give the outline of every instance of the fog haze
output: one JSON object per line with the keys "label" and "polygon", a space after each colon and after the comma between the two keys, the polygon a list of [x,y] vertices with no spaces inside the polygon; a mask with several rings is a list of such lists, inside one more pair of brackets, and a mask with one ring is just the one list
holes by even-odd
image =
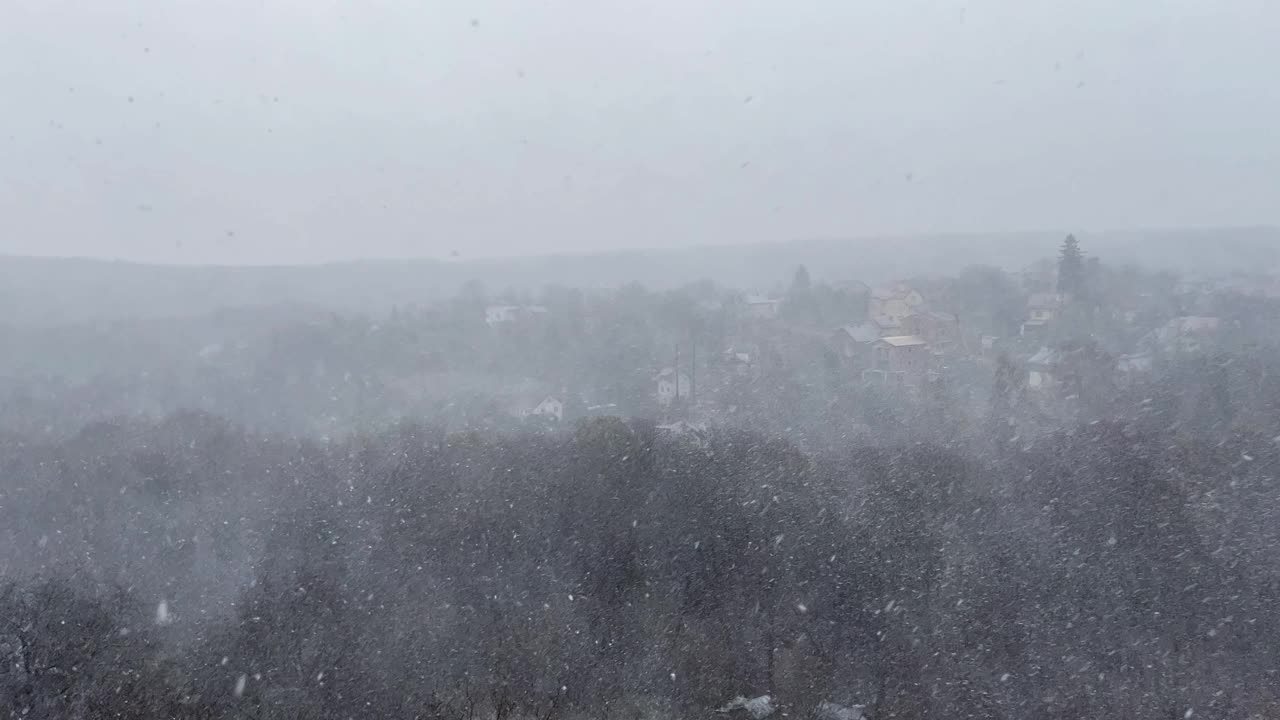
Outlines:
{"label": "fog haze", "polygon": [[476,257],[909,233],[1236,225],[1274,223],[1280,156],[1273,130],[1280,121],[1280,88],[1272,81],[1280,7],[1264,2],[978,0],[867,2],[477,2],[462,4],[390,2],[20,2],[8,3],[0,19],[0,75],[9,99],[0,118],[0,253],[98,257],[177,263],[296,263],[371,257]]}

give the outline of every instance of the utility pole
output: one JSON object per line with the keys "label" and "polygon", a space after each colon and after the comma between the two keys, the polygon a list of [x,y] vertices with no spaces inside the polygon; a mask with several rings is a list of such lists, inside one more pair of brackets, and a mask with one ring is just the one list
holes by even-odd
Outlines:
{"label": "utility pole", "polygon": [[690,352],[690,406],[696,405],[697,395],[697,383],[696,376],[697,372],[696,361],[696,342],[691,341]]}
{"label": "utility pole", "polygon": [[675,358],[673,367],[674,371],[674,385],[675,389],[673,402],[678,402],[680,397],[680,346],[678,341],[675,346]]}

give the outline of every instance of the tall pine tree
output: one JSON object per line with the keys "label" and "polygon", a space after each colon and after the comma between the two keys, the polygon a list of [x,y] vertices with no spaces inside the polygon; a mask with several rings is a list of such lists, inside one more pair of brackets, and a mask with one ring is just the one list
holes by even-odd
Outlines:
{"label": "tall pine tree", "polygon": [[791,288],[792,293],[799,293],[808,292],[811,288],[812,283],[808,270],[804,265],[800,265],[795,272]]}
{"label": "tall pine tree", "polygon": [[1073,299],[1079,299],[1083,293],[1085,276],[1084,258],[1077,239],[1072,235],[1068,235],[1064,241],[1060,250],[1058,269],[1058,292]]}
{"label": "tall pine tree", "polygon": [[785,314],[790,321],[808,324],[817,321],[817,311],[810,274],[805,266],[800,265],[795,272],[792,283],[783,308]]}

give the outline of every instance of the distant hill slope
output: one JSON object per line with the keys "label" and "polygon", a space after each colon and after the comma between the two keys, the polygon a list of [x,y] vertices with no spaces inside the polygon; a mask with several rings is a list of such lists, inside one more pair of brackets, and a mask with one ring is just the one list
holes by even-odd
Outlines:
{"label": "distant hill slope", "polygon": [[[306,266],[165,266],[82,259],[0,257],[0,322],[23,323],[72,322],[129,315],[176,316],[208,312],[217,308],[289,304],[348,310],[384,310],[394,305],[427,302],[453,294],[468,280],[479,280],[490,292],[508,288],[533,289],[549,284],[583,287],[611,287],[635,281],[654,288],[668,288],[705,278],[736,287],[766,289],[787,283],[795,265],[806,264],[816,280],[858,280],[875,283],[903,276],[954,272],[969,264],[989,264],[1015,269],[1055,254],[1064,233],[1030,232],[1000,234],[806,240],[772,244],[709,246],[678,250],[648,250],[449,262],[435,260],[365,261]],[[1085,250],[1111,264],[1133,263],[1192,274],[1218,274],[1236,271],[1269,271],[1280,267],[1280,228],[1260,227],[1078,234]]]}

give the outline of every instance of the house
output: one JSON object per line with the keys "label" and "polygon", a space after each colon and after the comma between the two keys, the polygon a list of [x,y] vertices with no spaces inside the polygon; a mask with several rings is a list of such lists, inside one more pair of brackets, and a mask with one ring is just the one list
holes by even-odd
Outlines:
{"label": "house", "polygon": [[872,366],[863,372],[863,382],[873,382],[888,385],[920,385],[927,377],[932,356],[927,340],[918,336],[907,335],[880,338],[872,343]]}
{"label": "house", "polygon": [[1057,293],[1032,293],[1028,299],[1027,306],[1029,322],[1048,322],[1053,320],[1062,306],[1064,300],[1062,295]]}
{"label": "house", "polygon": [[935,350],[949,347],[959,343],[960,339],[960,331],[958,318],[953,315],[932,311],[923,311],[910,314],[901,320],[901,327],[903,334],[923,337]]}
{"label": "house", "polygon": [[1203,316],[1185,316],[1172,319],[1149,335],[1144,344],[1149,348],[1161,349],[1168,352],[1198,352],[1206,348],[1216,336],[1221,326],[1220,318]]}
{"label": "house", "polygon": [[659,404],[664,406],[669,405],[678,398],[685,399],[690,396],[692,389],[689,377],[683,372],[677,372],[670,368],[665,368],[657,375],[657,397]]}
{"label": "house", "polygon": [[1052,323],[1059,313],[1063,304],[1063,296],[1056,293],[1032,293],[1027,302],[1027,320],[1022,324],[1021,334],[1025,336],[1043,331],[1046,327]]}
{"label": "house", "polygon": [[615,417],[620,416],[620,410],[618,404],[614,403],[602,403],[604,404],[590,405],[585,408],[585,415],[589,417]]}
{"label": "house", "polygon": [[817,720],[865,720],[866,705],[856,705],[844,706],[827,701],[823,701],[817,706],[815,716]]}
{"label": "house", "polygon": [[1152,372],[1154,365],[1154,355],[1150,352],[1139,352],[1131,354],[1121,355],[1117,360],[1117,369],[1121,376],[1127,379],[1131,379]]}
{"label": "house", "polygon": [[659,425],[655,428],[664,433],[688,442],[699,447],[705,448],[710,446],[711,434],[707,425],[700,423],[691,423],[685,420],[679,420],[672,423]]}
{"label": "house", "polygon": [[869,350],[872,343],[881,337],[881,327],[869,321],[856,325],[845,325],[838,328],[833,332],[830,341],[839,356],[847,360],[864,356]]}
{"label": "house", "polygon": [[758,320],[772,320],[778,317],[781,304],[781,300],[755,295],[750,295],[745,298],[746,311],[748,317]]}
{"label": "house", "polygon": [[521,307],[513,305],[496,305],[487,307],[485,311],[485,322],[492,327],[497,325],[515,322],[518,318]]}
{"label": "house", "polygon": [[524,417],[535,417],[551,419],[557,422],[563,421],[564,411],[564,406],[563,402],[552,396],[548,396],[537,405],[531,409],[524,411]]}
{"label": "house", "polygon": [[925,302],[924,297],[917,291],[904,283],[899,282],[889,286],[875,289],[871,292],[868,310],[871,317],[879,316],[898,322],[909,315],[923,309]]}
{"label": "house", "polygon": [[1028,376],[1028,387],[1034,390],[1046,391],[1056,388],[1061,381],[1062,369],[1064,357],[1061,351],[1047,347],[1043,347],[1027,360]]}
{"label": "house", "polygon": [[764,720],[774,714],[777,710],[777,704],[770,694],[749,699],[739,696],[724,706],[716,710],[717,713],[726,714],[732,714],[752,720]]}
{"label": "house", "polygon": [[884,337],[904,334],[901,324],[901,319],[887,315],[879,314],[875,314],[870,316],[869,322],[876,327],[879,336]]}
{"label": "house", "polygon": [[519,321],[546,316],[549,311],[545,306],[537,305],[520,306],[516,305],[496,305],[487,307],[485,313],[485,322],[492,327],[511,324]]}
{"label": "house", "polygon": [[750,352],[740,349],[731,347],[724,352],[722,362],[727,373],[741,377],[750,376],[753,366],[754,354]]}

